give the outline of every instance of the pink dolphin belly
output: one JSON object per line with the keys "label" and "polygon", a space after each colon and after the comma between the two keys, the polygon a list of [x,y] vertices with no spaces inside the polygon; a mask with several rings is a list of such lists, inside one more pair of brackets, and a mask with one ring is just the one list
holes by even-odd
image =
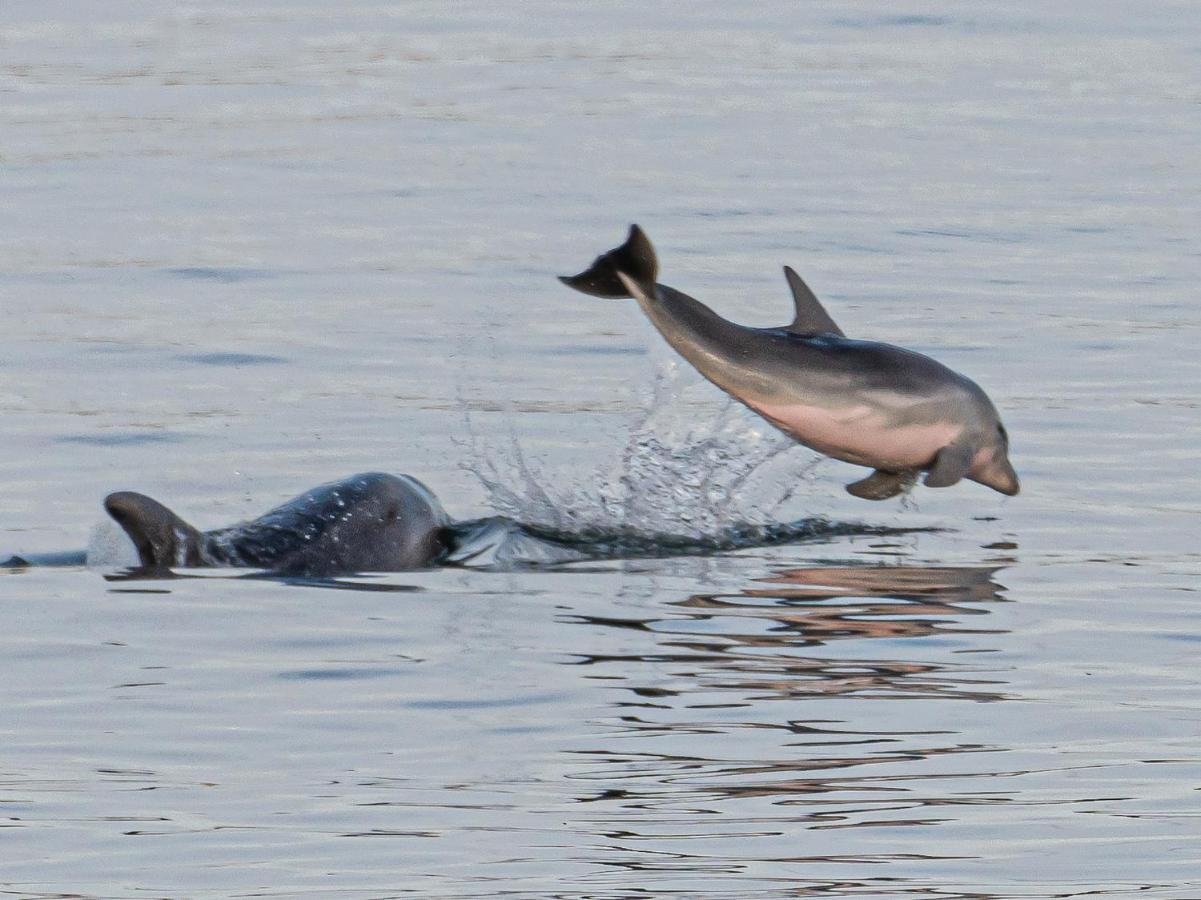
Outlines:
{"label": "pink dolphin belly", "polygon": [[963,426],[951,422],[905,425],[896,425],[894,419],[879,409],[864,405],[833,409],[815,406],[795,405],[749,404],[754,410],[802,443],[826,455],[849,462],[891,470],[922,468],[931,464],[937,452],[959,436]]}

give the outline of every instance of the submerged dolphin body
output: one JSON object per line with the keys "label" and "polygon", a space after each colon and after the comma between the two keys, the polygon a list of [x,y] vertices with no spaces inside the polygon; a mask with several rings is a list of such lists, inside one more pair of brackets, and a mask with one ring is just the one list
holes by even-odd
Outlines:
{"label": "submerged dolphin body", "polygon": [[801,443],[827,456],[875,469],[871,475],[846,487],[852,495],[878,501],[901,494],[925,470],[927,487],[947,487],[966,477],[1009,496],[1019,493],[1019,480],[1008,459],[1008,438],[995,407],[977,384],[928,357],[889,344],[847,339],[795,271],[784,268],[797,308],[793,323],[779,328],[749,328],[726,320],[695,299],[657,281],[658,262],[650,241],[636,224],[623,245],[598,257],[586,272],[559,279],[572,288],[599,297],[633,297],[668,343],[707,379]]}
{"label": "submerged dolphin body", "polygon": [[428,567],[441,560],[449,552],[449,518],[431,492],[415,478],[368,472],[315,488],[251,521],[202,533],[157,501],[136,492],[116,492],[105,498],[104,508],[134,542],[143,569],[164,570],[174,566],[254,567],[285,575],[322,576],[347,572],[398,571]]}

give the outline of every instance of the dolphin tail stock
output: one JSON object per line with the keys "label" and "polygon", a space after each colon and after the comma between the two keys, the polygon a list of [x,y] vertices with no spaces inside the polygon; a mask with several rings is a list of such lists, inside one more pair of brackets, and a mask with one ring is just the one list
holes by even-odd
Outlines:
{"label": "dolphin tail stock", "polygon": [[644,293],[652,295],[658,272],[658,262],[653,246],[643,230],[634,223],[630,228],[626,241],[621,245],[597,257],[587,270],[573,276],[560,276],[560,281],[576,290],[589,295],[606,298],[627,298],[634,296],[619,276],[624,275],[641,287]]}
{"label": "dolphin tail stock", "polygon": [[104,500],[104,509],[125,532],[136,546],[141,566],[150,569],[164,569],[174,566],[196,567],[203,564],[204,535],[162,504],[145,495],[134,492],[123,491],[110,494]]}

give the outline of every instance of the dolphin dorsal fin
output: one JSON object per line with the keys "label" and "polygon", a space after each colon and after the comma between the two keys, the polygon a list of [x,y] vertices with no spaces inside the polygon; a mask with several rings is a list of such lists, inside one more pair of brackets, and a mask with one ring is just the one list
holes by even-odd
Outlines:
{"label": "dolphin dorsal fin", "polygon": [[794,322],[785,329],[796,334],[806,335],[830,333],[844,337],[843,332],[832,319],[813,293],[795,271],[790,266],[784,266],[785,276],[792,293],[796,310]]}
{"label": "dolphin dorsal fin", "polygon": [[110,494],[104,500],[105,509],[127,534],[137,549],[141,566],[152,569],[165,569],[174,566],[197,566],[202,564],[204,539],[202,534],[162,504],[145,495],[134,492],[123,491]]}

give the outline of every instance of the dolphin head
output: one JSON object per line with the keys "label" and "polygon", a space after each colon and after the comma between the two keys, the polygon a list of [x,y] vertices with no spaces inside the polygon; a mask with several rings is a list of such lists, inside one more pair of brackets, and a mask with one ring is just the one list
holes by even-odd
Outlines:
{"label": "dolphin head", "polygon": [[1008,458],[1008,435],[1003,425],[997,421],[992,438],[976,452],[970,474],[971,479],[1008,496],[1018,495],[1020,488],[1020,483],[1017,475]]}
{"label": "dolphin head", "polygon": [[432,492],[415,478],[378,473],[362,473],[344,481],[317,488],[289,504],[302,509],[320,524],[317,536],[297,554],[276,567],[281,570],[311,575],[350,571],[396,571],[428,567],[445,552],[445,528],[449,523],[449,518]]}

